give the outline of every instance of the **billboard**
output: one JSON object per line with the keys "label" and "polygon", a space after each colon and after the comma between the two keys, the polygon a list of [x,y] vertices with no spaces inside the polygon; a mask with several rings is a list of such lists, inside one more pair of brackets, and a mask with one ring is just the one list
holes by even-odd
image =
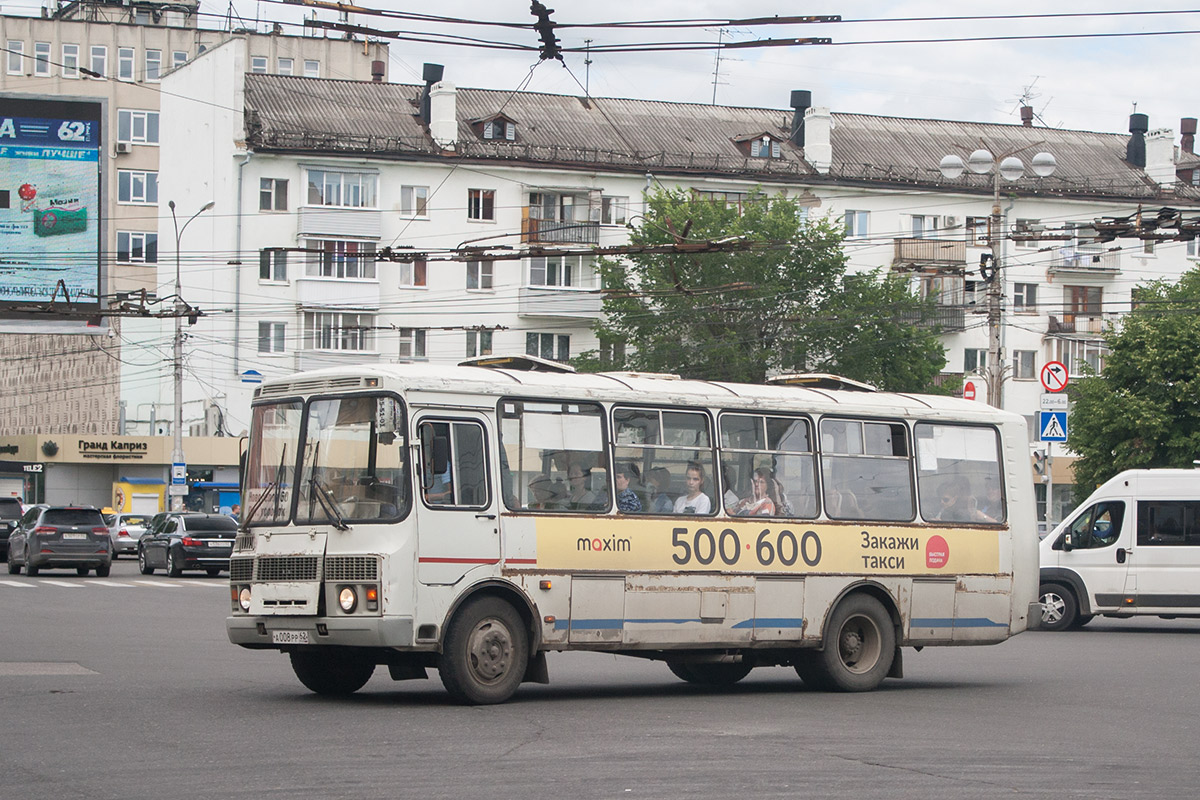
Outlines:
{"label": "billboard", "polygon": [[101,189],[104,103],[97,100],[53,100],[0,94],[0,331],[81,332],[88,329],[79,312],[68,317],[42,310],[54,299],[53,309],[66,310],[65,294],[77,312],[99,311],[103,289]]}

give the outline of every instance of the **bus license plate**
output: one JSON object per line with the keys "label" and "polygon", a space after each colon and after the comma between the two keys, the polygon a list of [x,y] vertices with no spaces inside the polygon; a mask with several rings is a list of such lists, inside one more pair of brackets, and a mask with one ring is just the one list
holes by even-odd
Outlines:
{"label": "bus license plate", "polygon": [[297,645],[305,645],[310,644],[309,631],[274,630],[272,633],[272,644]]}

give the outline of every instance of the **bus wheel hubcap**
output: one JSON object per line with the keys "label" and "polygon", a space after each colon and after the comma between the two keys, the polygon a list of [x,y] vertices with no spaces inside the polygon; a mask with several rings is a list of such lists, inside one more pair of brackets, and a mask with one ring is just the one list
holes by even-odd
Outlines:
{"label": "bus wheel hubcap", "polygon": [[493,681],[503,676],[509,668],[512,661],[512,639],[506,627],[495,620],[485,620],[475,627],[471,635],[468,646],[468,653],[472,670],[482,680]]}

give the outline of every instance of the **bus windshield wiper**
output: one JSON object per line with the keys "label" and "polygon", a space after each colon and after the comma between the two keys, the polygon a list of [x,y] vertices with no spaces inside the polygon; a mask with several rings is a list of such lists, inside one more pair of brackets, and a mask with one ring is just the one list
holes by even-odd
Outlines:
{"label": "bus windshield wiper", "polygon": [[309,479],[310,489],[310,498],[314,495],[336,529],[342,531],[350,530],[350,526],[345,522],[335,503],[329,496],[329,491],[315,474]]}

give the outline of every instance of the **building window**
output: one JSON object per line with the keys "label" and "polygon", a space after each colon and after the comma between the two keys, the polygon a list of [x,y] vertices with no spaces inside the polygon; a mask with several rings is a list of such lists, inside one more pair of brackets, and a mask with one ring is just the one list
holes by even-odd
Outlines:
{"label": "building window", "polygon": [[34,74],[38,76],[49,76],[51,73],[51,66],[50,62],[51,52],[51,44],[48,42],[35,42],[34,47],[35,67]]}
{"label": "building window", "polygon": [[188,53],[185,51],[173,51],[172,56],[172,69],[177,68],[188,62]]}
{"label": "building window", "polygon": [[[1033,232],[1040,227],[1040,219],[1019,218],[1016,220],[1015,229],[1017,234],[1029,237],[1033,236]],[[1036,248],[1040,246],[1040,242],[1035,238],[1014,238],[1014,243],[1016,248]]]}
{"label": "building window", "polygon": [[135,52],[133,48],[118,48],[118,78],[121,80],[133,80],[134,76],[134,66]]}
{"label": "building window", "polygon": [[264,56],[253,56],[251,59],[251,64],[250,73],[263,74],[267,73],[268,62],[268,58]]}
{"label": "building window", "polygon": [[280,58],[277,60],[278,74],[292,76],[294,72],[294,60],[291,58]]}
{"label": "building window", "polygon": [[399,270],[400,278],[399,285],[402,287],[426,287],[426,274],[427,262],[421,259],[410,262],[399,262]]}
{"label": "building window", "polygon": [[308,253],[306,272],[307,276],[340,279],[360,279],[373,280],[376,276],[375,243],[369,242],[330,240],[308,240],[306,249]]}
{"label": "building window", "polygon": [[937,227],[938,217],[929,215],[911,215],[911,234],[913,238],[924,238],[934,236],[937,231]]}
{"label": "building window", "polygon": [[403,359],[422,358],[426,357],[426,329],[399,328],[399,357]]}
{"label": "building window", "polygon": [[691,189],[693,200],[701,202],[717,203],[729,208],[736,208],[740,216],[745,205],[750,199],[752,195],[746,192],[724,191],[714,191]]}
{"label": "building window", "polygon": [[468,219],[495,221],[494,190],[468,189]]}
{"label": "building window", "polygon": [[492,355],[493,351],[493,331],[487,330],[479,331],[466,331],[466,350],[465,355],[469,358]]}
{"label": "building window", "polygon": [[515,141],[515,123],[500,119],[485,122],[483,126],[483,138],[486,140],[497,140],[501,139],[511,141]]}
{"label": "building window", "polygon": [[365,351],[373,350],[374,344],[374,316],[370,314],[333,312],[304,312],[304,336],[305,348],[310,350]]}
{"label": "building window", "polygon": [[120,203],[154,205],[158,204],[157,172],[144,171],[118,170],[118,199]]}
{"label": "building window", "polygon": [[964,350],[964,373],[986,372],[987,362],[988,351],[985,349],[976,349],[968,348]]}
{"label": "building window", "polygon": [[779,158],[781,154],[780,143],[765,135],[760,138],[752,140],[750,144],[750,151],[751,157],[760,158]]}
{"label": "building window", "polygon": [[968,246],[977,246],[984,247],[988,246],[988,234],[989,216],[978,217],[968,216],[965,221],[965,230],[966,242]]}
{"label": "building window", "polygon": [[1142,247],[1142,254],[1151,256],[1155,254],[1155,242],[1152,240],[1144,240]]}
{"label": "building window", "polygon": [[98,75],[103,76],[107,76],[107,48],[104,46],[92,46],[90,49],[90,69]]}
{"label": "building window", "polygon": [[1037,351],[1015,350],[1013,353],[1013,375],[1016,380],[1033,380],[1037,378]]}
{"label": "building window", "polygon": [[1065,286],[1064,290],[1066,305],[1064,317],[1065,321],[1074,321],[1075,315],[1092,316],[1100,316],[1102,307],[1102,287],[1082,286]]}
{"label": "building window", "polygon": [[[1200,247],[1198,247],[1198,240],[1194,238],[1188,240],[1186,244],[1186,255],[1189,257],[1197,257],[1200,252]],[[1200,174],[1200,170],[1196,170],[1195,173]]]}
{"label": "building window", "polygon": [[118,141],[123,142],[143,144],[159,144],[159,124],[160,116],[158,111],[147,111],[118,109]]}
{"label": "building window", "polygon": [[471,290],[489,290],[493,288],[493,262],[489,260],[483,261],[472,261],[467,263],[467,280],[466,289]]}
{"label": "building window", "polygon": [[283,353],[286,349],[286,323],[280,322],[269,322],[259,321],[258,326],[258,353]]}
{"label": "building window", "polygon": [[141,263],[154,264],[158,262],[157,253],[157,233],[129,232],[117,231],[117,262],[122,263]]}
{"label": "building window", "polygon": [[575,285],[575,277],[576,257],[551,256],[532,258],[530,262],[530,272],[529,285],[534,286],[569,287]]}
{"label": "building window", "polygon": [[602,224],[624,225],[628,218],[628,197],[616,196],[607,196],[601,198],[601,220]]}
{"label": "building window", "polygon": [[526,333],[526,354],[550,360],[565,362],[570,359],[570,336],[550,333],[531,333]]}
{"label": "building window", "polygon": [[7,40],[6,46],[8,51],[7,60],[7,74],[20,75],[24,74],[24,42],[20,40]]}
{"label": "building window", "polygon": [[428,197],[428,186],[401,186],[401,214],[404,216],[427,217],[428,213],[427,203]]}
{"label": "building window", "polygon": [[377,204],[377,195],[378,175],[374,173],[346,172],[339,171],[309,169],[308,174],[308,203],[312,205],[334,206],[356,208],[375,208]]}
{"label": "building window", "polygon": [[313,78],[320,78],[320,64],[318,60],[304,60],[304,77]]}
{"label": "building window", "polygon": [[1015,312],[1022,313],[1029,313],[1037,311],[1037,285],[1030,283],[1017,283],[1013,285],[1013,308]]}
{"label": "building window", "polygon": [[845,212],[845,234],[847,238],[866,237],[869,233],[869,211],[849,210]]}
{"label": "building window", "polygon": [[162,50],[148,49],[145,55],[145,81],[155,82],[161,80],[162,70]]}
{"label": "building window", "polygon": [[259,280],[284,282],[288,281],[287,272],[287,262],[288,250],[281,248],[265,248],[260,251],[260,269]]}
{"label": "building window", "polygon": [[260,211],[287,211],[287,199],[288,179],[282,179],[260,178]]}
{"label": "building window", "polygon": [[80,78],[80,48],[78,44],[62,44],[62,74],[63,78],[76,79]]}

